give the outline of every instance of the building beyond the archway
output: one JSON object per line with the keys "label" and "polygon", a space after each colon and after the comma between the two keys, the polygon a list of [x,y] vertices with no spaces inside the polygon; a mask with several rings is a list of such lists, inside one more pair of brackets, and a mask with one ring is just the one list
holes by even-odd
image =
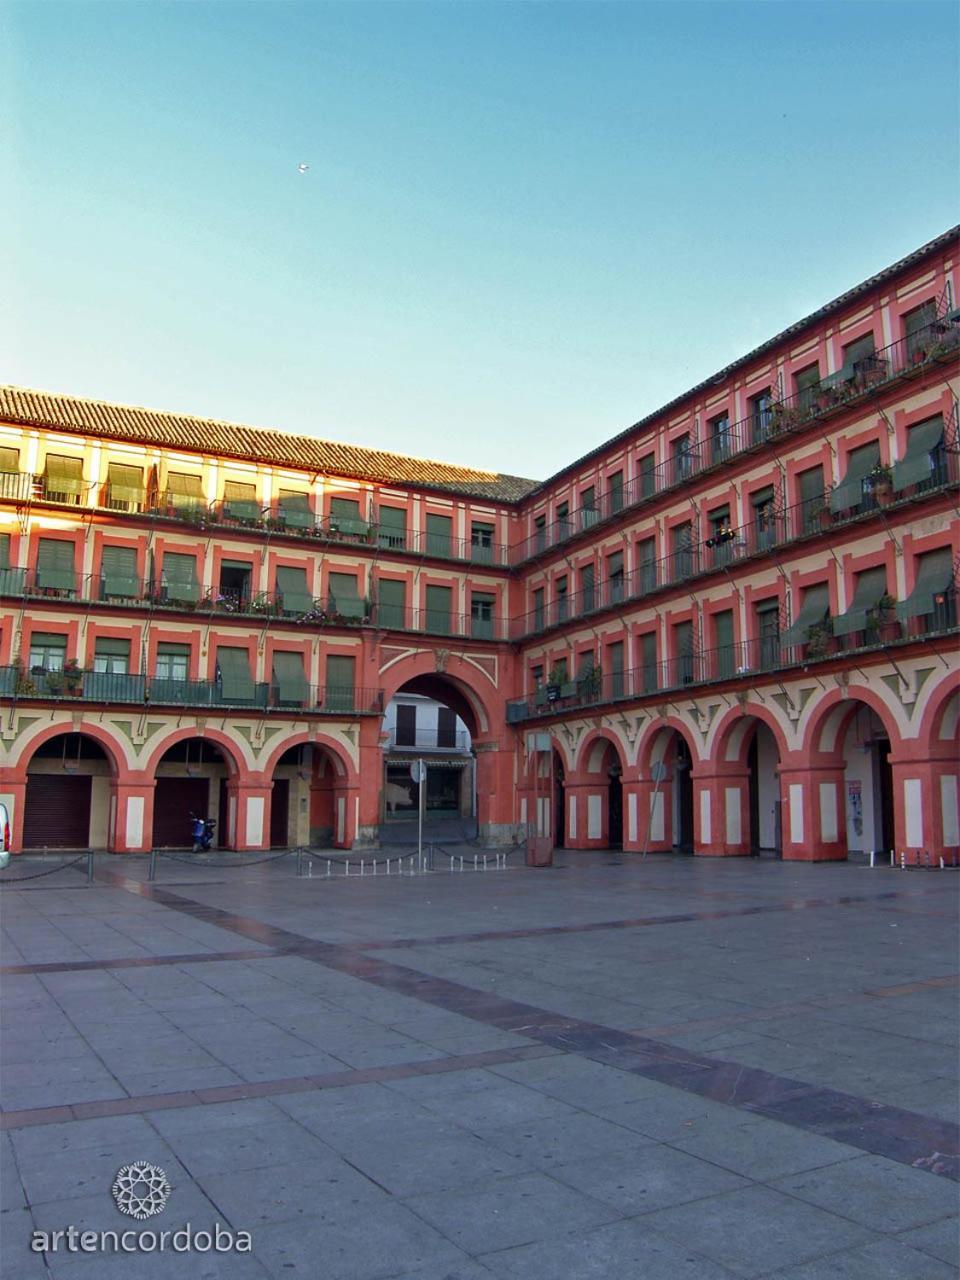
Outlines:
{"label": "building beyond the archway", "polygon": [[[261,849],[301,843],[368,848],[409,819],[409,756],[428,752],[427,798],[432,820],[456,819],[457,835],[503,845],[522,839],[535,820],[570,849],[818,860],[893,854],[911,861],[960,857],[957,676],[960,450],[960,251],[955,228],[833,301],[541,482],[266,430],[7,387],[0,392],[0,798],[11,812],[13,849],[90,845],[125,854],[188,843],[191,811],[213,817],[222,849]],[[526,742],[536,732],[545,775],[532,775]]]}

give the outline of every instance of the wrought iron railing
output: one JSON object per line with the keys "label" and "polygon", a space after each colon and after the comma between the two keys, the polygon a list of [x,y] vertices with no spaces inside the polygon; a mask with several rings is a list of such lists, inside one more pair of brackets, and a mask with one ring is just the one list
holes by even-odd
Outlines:
{"label": "wrought iron railing", "polygon": [[0,666],[0,696],[17,700],[74,701],[162,706],[227,708],[254,711],[290,711],[352,715],[383,714],[383,689],[329,685],[322,686],[306,685],[293,689],[270,682],[251,683],[241,691],[225,689],[222,680],[194,680],[79,669],[67,670],[49,670],[43,667]]}
{"label": "wrought iron railing", "polygon": [[[779,635],[766,635],[704,651],[679,654],[660,662],[619,672],[591,672],[585,680],[571,681],[555,688],[542,686],[527,697],[507,703],[507,723],[515,723],[542,716],[553,716],[588,707],[667,694],[725,681],[757,680],[765,675],[832,659],[841,653],[840,641],[825,631],[810,635],[806,643],[790,646],[784,645]],[[851,649],[882,650],[893,644],[909,644],[925,636],[952,635],[960,631],[956,588],[944,593],[934,612],[902,623],[882,620],[865,632],[845,637],[844,655]]]}
{"label": "wrought iron railing", "polygon": [[735,568],[739,563],[834,528],[842,527],[884,509],[894,510],[940,488],[960,484],[960,453],[942,449],[931,455],[930,477],[899,494],[881,491],[873,477],[865,477],[861,485],[859,502],[837,512],[830,510],[830,492],[783,509],[771,504],[757,510],[749,523],[712,530],[706,541],[678,548],[666,556],[642,562],[638,568],[617,578],[595,583],[591,588],[556,599],[513,619],[509,639],[520,640],[597,612],[637,601],[661,591],[681,587],[702,575]]}
{"label": "wrought iron railing", "polygon": [[433,750],[467,751],[470,746],[470,735],[463,731],[443,732],[436,728],[429,730],[417,729],[413,733],[405,732],[396,727],[389,731],[387,744],[390,749],[404,750]]}
{"label": "wrought iron railing", "polygon": [[960,323],[941,318],[912,336],[901,339],[854,363],[850,368],[823,380],[819,387],[804,389],[730,423],[616,488],[599,493],[591,505],[539,529],[512,549],[510,564],[516,566],[557,547],[606,520],[689,481],[694,476],[777,439],[815,419],[871,394],[898,378],[908,376],[942,360],[954,357],[960,347]]}

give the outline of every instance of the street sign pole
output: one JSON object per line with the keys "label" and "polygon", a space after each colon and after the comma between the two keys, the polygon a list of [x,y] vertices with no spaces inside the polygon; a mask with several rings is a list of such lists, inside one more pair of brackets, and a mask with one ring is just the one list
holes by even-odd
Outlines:
{"label": "street sign pole", "polygon": [[422,870],[422,845],[423,819],[425,799],[425,790],[423,784],[426,778],[427,768],[422,758],[412,761],[410,767],[411,778],[418,784],[418,865]]}

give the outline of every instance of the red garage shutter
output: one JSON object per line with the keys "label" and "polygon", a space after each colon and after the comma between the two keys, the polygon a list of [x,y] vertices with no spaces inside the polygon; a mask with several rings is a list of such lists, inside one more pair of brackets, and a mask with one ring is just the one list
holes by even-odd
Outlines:
{"label": "red garage shutter", "polygon": [[209,800],[209,778],[157,777],[154,802],[153,843],[154,848],[172,847],[189,848],[193,844],[190,820],[190,814],[207,817]]}
{"label": "red garage shutter", "polygon": [[92,778],[61,773],[28,775],[26,790],[23,844],[25,848],[56,848],[87,849],[89,844]]}

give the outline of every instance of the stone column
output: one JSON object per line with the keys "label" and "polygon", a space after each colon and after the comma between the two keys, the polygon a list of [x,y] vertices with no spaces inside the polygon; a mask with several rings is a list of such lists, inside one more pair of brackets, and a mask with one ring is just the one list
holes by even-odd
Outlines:
{"label": "stone column", "polygon": [[109,851],[116,853],[137,853],[149,851],[152,847],[155,780],[135,782],[114,782],[112,793],[115,803],[113,835]]}
{"label": "stone column", "polygon": [[714,763],[701,770],[694,765],[692,777],[693,789],[694,853],[699,856],[746,856],[750,852],[749,771],[741,765],[733,763],[721,767]]}
{"label": "stone column", "polygon": [[272,795],[272,781],[267,784],[235,781],[231,778],[228,782],[228,820],[233,828],[228,834],[227,847],[233,850],[261,850],[269,848],[270,810]]}
{"label": "stone column", "polygon": [[789,760],[780,766],[782,853],[784,860],[818,861],[823,860],[844,860],[847,856],[844,780],[844,764],[811,765]]}
{"label": "stone column", "polygon": [[493,846],[509,846],[513,844],[519,815],[514,778],[514,752],[512,743],[505,744],[497,740],[473,739],[473,747],[476,753],[476,778],[479,836],[482,844]]}

